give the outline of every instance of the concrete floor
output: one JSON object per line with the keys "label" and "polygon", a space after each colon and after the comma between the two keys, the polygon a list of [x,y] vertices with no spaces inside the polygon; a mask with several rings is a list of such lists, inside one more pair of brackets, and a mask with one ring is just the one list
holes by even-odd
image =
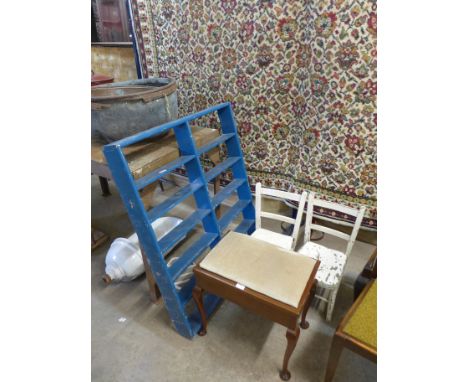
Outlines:
{"label": "concrete floor", "polygon": [[[146,279],[142,276],[131,282],[105,286],[101,279],[105,267],[104,263],[107,250],[112,240],[120,236],[126,237],[132,233],[132,228],[115,186],[111,183],[111,196],[102,198],[97,177],[92,177],[92,225],[110,234],[112,239],[91,254],[92,307],[92,380],[96,382],[201,381],[281,381],[278,375],[286,345],[285,328],[256,316],[231,303],[225,301],[209,322],[207,336],[186,340],[170,327],[170,320],[163,304],[155,305],[149,300]],[[323,381],[324,374],[332,337],[339,320],[352,303],[352,284],[374,249],[373,245],[356,242],[348,263],[342,285],[339,292],[332,322],[326,323],[321,307],[314,306],[308,311],[309,329],[302,330],[297,346],[290,360],[291,381]],[[377,381],[376,364],[344,349],[337,371],[334,382],[347,381],[358,382]],[[172,215],[183,217],[190,213],[192,203],[188,201],[185,205],[172,211]],[[320,243],[339,249],[345,248],[339,240],[326,236]],[[166,192],[155,192],[154,199],[163,199],[174,190],[166,186]],[[190,237],[175,250],[175,255],[181,252],[194,238]],[[273,222],[268,228],[280,231],[279,223]]]}

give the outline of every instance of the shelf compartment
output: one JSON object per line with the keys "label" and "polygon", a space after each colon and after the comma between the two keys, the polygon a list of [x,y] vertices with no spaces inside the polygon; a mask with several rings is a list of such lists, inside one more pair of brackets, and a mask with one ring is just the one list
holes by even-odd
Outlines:
{"label": "shelf compartment", "polygon": [[199,180],[190,183],[182,188],[173,195],[161,203],[152,208],[148,213],[148,219],[152,222],[161,217],[162,217],[169,211],[198,190],[203,186],[203,182]]}
{"label": "shelf compartment", "polygon": [[240,160],[241,160],[241,157],[230,157],[225,160],[210,170],[205,173],[205,178],[207,182],[209,182],[217,176],[224,172],[230,168]]}
{"label": "shelf compartment", "polygon": [[175,160],[161,167],[154,171],[135,181],[136,190],[140,190],[178,168],[182,167],[184,165],[190,161],[196,158],[194,155],[188,155],[186,156],[182,156]]}
{"label": "shelf compartment", "polygon": [[161,239],[158,243],[163,254],[167,254],[168,251],[172,248],[192,230],[196,225],[199,222],[206,216],[210,213],[210,210],[197,210],[188,217],[189,218],[184,219],[182,223],[177,226]]}
{"label": "shelf compartment", "polygon": [[236,204],[229,209],[219,220],[220,231],[223,232],[228,227],[229,223],[233,221],[236,217],[240,213],[244,210],[244,208],[248,206],[251,202],[250,200],[239,200]]}
{"label": "shelf compartment", "polygon": [[223,134],[221,135],[217,138],[205,145],[197,149],[198,154],[200,155],[207,152],[224,143],[229,139],[233,138],[236,135],[233,133],[229,133],[227,134]]}

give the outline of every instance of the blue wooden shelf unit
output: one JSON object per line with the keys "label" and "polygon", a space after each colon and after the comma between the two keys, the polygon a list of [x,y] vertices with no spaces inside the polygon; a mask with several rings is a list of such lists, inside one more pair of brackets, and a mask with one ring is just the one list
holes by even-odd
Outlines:
{"label": "blue wooden shelf unit", "polygon": [[[104,152],[114,180],[145,254],[161,293],[173,324],[179,333],[188,338],[192,338],[202,326],[197,308],[192,314],[187,314],[186,307],[192,298],[192,290],[195,282],[194,277],[179,290],[175,287],[174,282],[191,264],[209,248],[213,248],[219,241],[231,222],[242,213],[242,220],[235,231],[250,234],[255,227],[255,211],[252,201],[252,197],[232,110],[230,103],[224,103],[109,144],[104,147]],[[179,149],[179,158],[155,170],[138,180],[134,179],[122,149],[131,145],[165,132],[173,129]],[[189,183],[163,202],[146,211],[138,191],[183,166],[185,167]],[[195,198],[196,210],[178,226],[160,240],[158,240],[150,224],[166,214],[191,195]],[[197,148],[194,142],[189,122],[208,114],[217,112],[221,126],[220,136],[204,146]],[[203,235],[169,267],[165,260],[165,254],[198,225],[203,225]],[[224,143],[227,149],[227,156],[225,160],[208,171],[204,173],[199,156]],[[233,180],[212,198],[209,192],[207,184],[218,175],[231,169]],[[215,209],[236,190],[238,200],[219,220],[216,216]],[[217,296],[206,294],[204,302],[207,314],[211,314],[221,301]]]}

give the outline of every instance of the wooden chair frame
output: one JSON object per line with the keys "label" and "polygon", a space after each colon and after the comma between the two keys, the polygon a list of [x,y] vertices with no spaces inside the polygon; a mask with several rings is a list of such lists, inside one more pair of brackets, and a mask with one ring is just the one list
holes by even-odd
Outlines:
{"label": "wooden chair frame", "polygon": [[[346,258],[350,254],[353,247],[362,222],[366,208],[362,207],[358,210],[353,208],[315,198],[315,193],[310,191],[308,198],[304,240],[304,244],[310,241],[311,230],[314,229],[337,237],[347,241],[348,242],[345,254]],[[344,213],[356,217],[353,229],[350,235],[331,228],[314,223],[313,222],[313,210],[315,206],[324,208]]]}
{"label": "wooden chair frame", "polygon": [[[292,235],[293,241],[290,249],[293,250],[296,246],[306,200],[307,200],[307,192],[305,191],[301,194],[299,194],[273,189],[262,187],[261,183],[257,183],[255,193],[256,230],[261,228],[261,218],[263,217],[289,223],[294,225]],[[262,211],[261,207],[262,205],[262,196],[269,196],[273,198],[292,200],[299,203],[297,213],[296,219],[286,216],[269,212]]]}
{"label": "wooden chair frame", "polygon": [[[348,257],[352,250],[364,216],[365,211],[365,207],[361,207],[359,210],[349,207],[315,198],[315,193],[310,191],[308,199],[304,238],[304,245],[311,241],[311,230],[315,230],[323,232],[347,241],[347,246],[344,254],[346,258],[342,273],[336,286],[336,287],[328,289],[329,293],[328,299],[322,296],[315,296],[319,299],[328,303],[326,317],[327,321],[331,320],[332,315],[337,294],[348,258]],[[356,217],[353,229],[350,235],[331,228],[314,223],[313,224],[314,212],[314,208],[315,206],[329,209],[347,214]]]}

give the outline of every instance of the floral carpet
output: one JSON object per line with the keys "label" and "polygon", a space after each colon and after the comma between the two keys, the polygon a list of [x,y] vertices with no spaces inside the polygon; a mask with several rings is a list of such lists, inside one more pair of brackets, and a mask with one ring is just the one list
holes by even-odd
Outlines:
{"label": "floral carpet", "polygon": [[[363,225],[373,229],[377,227],[377,29],[377,5],[375,0],[159,0],[132,0],[132,10],[143,74],[147,77],[155,76],[176,78],[178,83],[179,115],[185,115],[225,101],[232,103],[251,184],[260,181],[266,186],[292,191],[313,190],[321,198],[346,204],[353,207],[366,206],[367,210]],[[213,118],[206,121],[212,128],[217,126],[217,120]],[[336,219],[349,220],[347,216],[332,214]],[[320,210],[318,214],[326,216],[331,212]]]}

